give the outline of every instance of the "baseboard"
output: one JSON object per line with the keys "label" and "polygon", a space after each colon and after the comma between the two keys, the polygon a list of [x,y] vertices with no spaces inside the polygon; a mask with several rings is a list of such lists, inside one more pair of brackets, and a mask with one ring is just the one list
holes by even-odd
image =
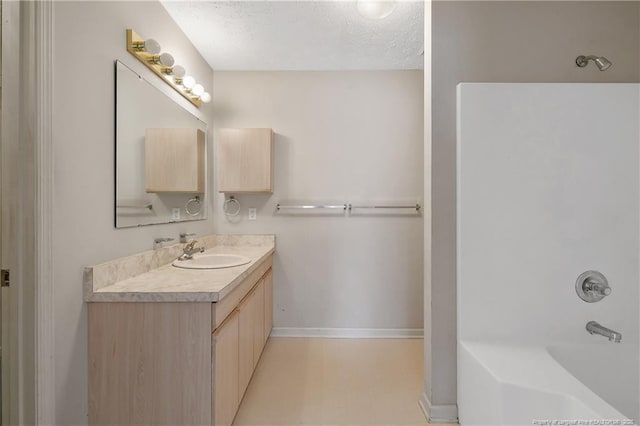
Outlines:
{"label": "baseboard", "polygon": [[425,416],[430,423],[458,423],[458,418],[457,407],[455,404],[441,405],[432,405],[425,392],[423,392],[420,399],[419,404]]}
{"label": "baseboard", "polygon": [[274,327],[271,333],[271,337],[313,337],[336,338],[423,338],[423,329],[387,329],[365,328],[302,328],[280,327]]}

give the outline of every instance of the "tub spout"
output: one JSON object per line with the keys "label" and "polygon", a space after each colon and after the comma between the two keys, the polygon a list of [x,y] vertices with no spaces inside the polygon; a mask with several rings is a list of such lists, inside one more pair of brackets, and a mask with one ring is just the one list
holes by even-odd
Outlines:
{"label": "tub spout", "polygon": [[612,330],[601,325],[595,321],[591,321],[586,324],[586,329],[591,335],[595,334],[603,336],[616,343],[620,343],[622,337],[621,333]]}

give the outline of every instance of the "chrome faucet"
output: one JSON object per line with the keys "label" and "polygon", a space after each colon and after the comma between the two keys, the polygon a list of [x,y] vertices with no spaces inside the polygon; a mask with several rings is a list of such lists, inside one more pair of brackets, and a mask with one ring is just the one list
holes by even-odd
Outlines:
{"label": "chrome faucet", "polygon": [[595,321],[591,321],[586,324],[586,329],[591,335],[595,334],[603,336],[616,343],[620,343],[622,338],[621,333],[612,330],[605,327],[601,325]]}
{"label": "chrome faucet", "polygon": [[178,260],[188,260],[192,259],[194,254],[199,253],[201,253],[205,251],[205,247],[194,247],[198,240],[193,240],[187,244],[183,249],[183,254],[179,256]]}

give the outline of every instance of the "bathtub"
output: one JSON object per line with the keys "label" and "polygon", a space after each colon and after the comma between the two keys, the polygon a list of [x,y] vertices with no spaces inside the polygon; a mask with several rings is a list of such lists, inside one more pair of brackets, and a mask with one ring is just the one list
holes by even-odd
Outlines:
{"label": "bathtub", "polygon": [[460,425],[556,425],[560,424],[597,425],[637,425],[639,417],[638,358],[638,346],[633,344],[613,344],[605,340],[601,342],[551,345],[546,345],[458,341],[458,371],[459,377],[458,396]]}

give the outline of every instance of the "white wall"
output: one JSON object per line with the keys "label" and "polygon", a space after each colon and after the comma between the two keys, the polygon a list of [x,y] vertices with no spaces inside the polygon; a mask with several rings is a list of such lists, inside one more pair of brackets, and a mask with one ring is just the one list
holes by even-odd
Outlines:
{"label": "white wall", "polygon": [[[54,224],[55,264],[56,392],[56,425],[79,425],[87,423],[87,328],[86,309],[82,299],[82,275],[84,266],[151,249],[153,238],[159,236],[178,237],[179,232],[188,231],[203,234],[213,232],[213,220],[116,230],[113,223],[114,175],[114,60],[119,59],[150,81],[159,79],[125,50],[125,28],[132,28],[142,36],[154,38],[210,90],[212,71],[158,2],[54,2],[54,115],[53,136],[55,169]],[[198,112],[166,85],[162,84],[164,90],[211,125],[211,108],[206,106]]]}
{"label": "white wall", "polygon": [[[329,202],[420,201],[423,193],[423,88],[421,71],[362,72],[215,72],[213,96],[215,127],[272,127],[275,132],[275,179],[273,195],[239,195],[243,210],[239,223],[228,222],[221,213],[222,196],[217,196],[215,205],[216,231],[222,233],[274,233],[277,237],[277,249],[274,267],[275,327],[314,328],[422,328],[423,318],[422,292],[423,272],[423,218],[413,213],[397,215],[345,217],[342,213],[324,215],[274,213],[277,202],[298,201],[325,203]],[[248,207],[258,208],[258,221],[248,221],[246,217]]]}
{"label": "white wall", "polygon": [[[430,286],[431,302],[425,313],[430,319],[432,338],[426,346],[428,360],[425,393],[434,406],[452,406],[456,400],[456,373],[455,358],[456,338],[455,287],[456,235],[455,96],[456,85],[460,82],[639,82],[640,70],[640,15],[638,2],[623,2],[471,1],[467,2],[435,1],[432,5],[432,95],[433,120],[432,137],[432,249]],[[574,62],[577,55],[590,53],[605,55],[615,64],[608,71],[600,72],[591,65],[584,69],[577,68]]]}

